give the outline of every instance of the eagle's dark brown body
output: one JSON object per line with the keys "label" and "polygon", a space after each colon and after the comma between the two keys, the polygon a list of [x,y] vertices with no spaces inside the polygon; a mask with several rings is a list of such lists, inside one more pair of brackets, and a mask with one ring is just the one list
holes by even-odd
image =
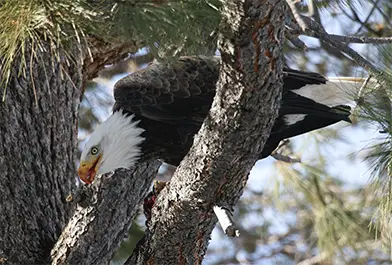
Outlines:
{"label": "eagle's dark brown body", "polygon": [[[124,110],[135,115],[140,121],[140,126],[146,130],[143,135],[146,139],[142,146],[143,154],[156,156],[173,165],[178,165],[193,143],[193,137],[198,131],[208,113],[215,94],[215,86],[218,79],[219,69],[219,61],[212,57],[182,57],[177,61],[163,64],[159,63],[154,63],[149,66],[122,79],[116,83],[114,92],[115,104],[113,111]],[[260,158],[268,157],[278,145],[281,140],[298,135],[333,124],[342,120],[349,121],[350,108],[341,106],[329,107],[292,92],[309,84],[325,84],[328,80],[320,74],[284,69],[285,74],[281,106],[279,116],[276,120],[269,139],[266,144]],[[286,118],[288,114],[306,114],[305,118],[289,125]]]}

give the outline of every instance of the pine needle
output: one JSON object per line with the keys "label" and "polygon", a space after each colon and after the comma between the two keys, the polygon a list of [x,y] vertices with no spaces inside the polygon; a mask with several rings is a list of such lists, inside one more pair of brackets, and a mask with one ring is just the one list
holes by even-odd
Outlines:
{"label": "pine needle", "polygon": [[[3,0],[0,7],[0,68],[0,84],[2,88],[2,101],[6,98],[6,87],[11,76],[20,75],[26,76],[32,59],[36,60],[35,51],[46,52],[51,54],[53,62],[63,60],[69,67],[75,62],[71,55],[77,45],[81,47],[85,53],[92,57],[92,53],[89,49],[89,37],[95,37],[107,43],[127,43],[136,41],[150,47],[152,51],[166,56],[190,54],[211,54],[215,52],[215,36],[213,32],[218,26],[220,19],[219,9],[221,2],[217,0],[202,1],[198,0],[166,1],[101,1],[77,0]],[[17,66],[17,73],[11,73],[13,66]],[[32,84],[33,90],[37,89]]]}

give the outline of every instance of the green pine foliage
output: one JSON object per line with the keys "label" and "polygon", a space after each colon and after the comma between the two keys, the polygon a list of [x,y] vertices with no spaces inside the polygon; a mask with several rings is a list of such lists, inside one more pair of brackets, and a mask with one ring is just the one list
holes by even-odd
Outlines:
{"label": "green pine foliage", "polygon": [[145,40],[145,44],[151,48],[157,55],[161,54],[167,56],[190,54],[206,54],[215,52],[216,33],[220,20],[219,9],[221,5],[219,1],[183,0],[185,1],[134,1],[138,3],[131,4],[132,1],[123,1],[118,3],[114,9],[115,14],[113,22],[114,26],[120,23],[121,27],[115,27],[117,34],[126,40],[133,39],[138,39]]}
{"label": "green pine foliage", "polygon": [[[0,5],[0,22],[2,26],[0,30],[0,79],[2,87],[6,85],[11,74],[11,69],[13,64],[18,66],[18,75],[24,75],[30,60],[37,59],[36,50],[44,51],[52,53],[54,58],[59,59],[59,51],[72,49],[74,40],[80,43],[85,42],[86,35],[102,30],[98,27],[100,14],[96,12],[85,0],[60,0],[56,1],[44,0],[3,0]],[[3,101],[4,99],[6,90],[3,88]]]}
{"label": "green pine foliage", "polygon": [[[327,174],[326,163],[323,156],[320,152],[312,164],[299,163],[294,166],[286,163],[278,162],[276,164],[277,170],[283,178],[281,181],[280,188],[277,198],[288,192],[294,197],[299,208],[304,207],[308,213],[307,216],[313,224],[314,233],[314,237],[320,250],[326,253],[330,256],[339,255],[340,251],[345,248],[350,248],[356,251],[366,246],[365,241],[372,239],[372,234],[367,228],[371,215],[363,215],[364,203],[354,191],[348,192],[341,188],[342,183],[337,179]],[[320,133],[316,133],[311,139],[317,142]],[[340,137],[336,135],[336,138],[322,142],[326,143],[331,143]],[[306,220],[298,220],[299,223],[306,223]]]}
{"label": "green pine foliage", "polygon": [[[10,76],[11,67],[14,62],[19,64],[19,74],[24,74],[24,69],[28,68],[29,57],[34,57],[36,49],[47,50],[49,42],[50,52],[54,54],[53,58],[60,58],[58,53],[61,49],[65,54],[74,48],[73,44],[78,43],[83,48],[88,49],[88,40],[95,37],[110,43],[126,43],[131,42],[142,43],[144,47],[148,47],[156,54],[162,50],[166,56],[188,53],[207,53],[214,49],[215,37],[214,32],[217,28],[220,20],[219,11],[220,2],[216,0],[206,1],[188,0],[178,1],[140,1],[136,0],[120,1],[58,0],[2,0],[0,4],[0,58],[0,77],[2,88],[6,85]],[[27,48],[32,53],[26,54]],[[5,94],[5,89],[3,89],[3,101]]]}
{"label": "green pine foliage", "polygon": [[391,219],[392,203],[392,109],[392,74],[390,67],[392,60],[391,45],[385,45],[377,48],[377,59],[376,65],[383,71],[383,75],[378,78],[379,83],[373,88],[371,93],[366,94],[359,102],[359,107],[361,111],[360,118],[364,121],[376,125],[379,129],[379,134],[374,137],[375,143],[369,147],[369,153],[366,159],[371,163],[372,169],[372,181],[371,185],[374,195],[375,207],[373,213],[373,217],[370,223],[370,228],[374,230],[379,238],[380,237],[386,249],[391,251],[392,233]]}

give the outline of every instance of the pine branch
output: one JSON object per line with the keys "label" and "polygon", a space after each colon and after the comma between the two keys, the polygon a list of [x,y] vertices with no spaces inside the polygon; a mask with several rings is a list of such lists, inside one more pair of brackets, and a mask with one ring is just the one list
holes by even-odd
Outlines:
{"label": "pine branch", "polygon": [[304,51],[308,51],[308,47],[306,45],[297,35],[293,34],[290,31],[286,31],[285,34],[286,38],[296,47]]}
{"label": "pine branch", "polygon": [[330,38],[335,41],[340,41],[346,43],[358,43],[377,44],[387,44],[392,43],[392,37],[377,37],[357,36],[345,36],[332,34],[328,34],[329,38]]}
{"label": "pine branch", "polygon": [[301,161],[302,160],[298,158],[294,158],[287,156],[281,154],[276,152],[274,152],[270,155],[274,158],[279,161],[285,162],[288,163],[300,163]]}
{"label": "pine branch", "polygon": [[297,0],[286,0],[286,2],[290,8],[293,15],[296,21],[302,30],[302,31],[306,31],[308,27],[306,23],[304,21],[299,13],[299,12],[296,6],[296,3],[300,1]]}
{"label": "pine branch", "polygon": [[84,59],[83,71],[84,75],[84,82],[91,80],[96,77],[97,77],[100,70],[104,69],[105,66],[117,63],[127,57],[130,52],[135,52],[142,47],[142,43],[138,41],[132,41],[128,43],[110,43],[100,38],[94,37],[90,37],[88,40],[89,52]]}
{"label": "pine branch", "polygon": [[[363,57],[358,53],[347,45],[341,41],[338,41],[333,38],[327,33],[322,25],[318,23],[306,16],[301,17],[308,26],[308,28],[305,32],[306,35],[318,38],[322,41],[336,48],[340,51],[343,52],[353,59],[352,60],[360,66],[367,70],[374,76],[378,79],[383,73],[369,61]],[[301,33],[301,29],[295,26],[292,22],[289,26]]]}
{"label": "pine branch", "polygon": [[[97,72],[103,65],[115,62],[126,52],[135,51],[139,48],[148,46],[156,56],[159,50],[170,56],[178,54],[213,54],[216,50],[216,34],[212,34],[218,26],[220,18],[218,10],[220,1],[216,0],[202,1],[193,0],[175,1],[160,1],[158,6],[157,1],[106,1],[72,0],[51,1],[45,0],[22,0],[18,1],[4,0],[1,5],[0,12],[0,70],[0,84],[7,84],[11,75],[10,70],[17,57],[21,56],[22,60],[18,61],[19,72],[23,75],[28,67],[29,58],[23,56],[27,46],[33,49],[33,54],[37,51],[41,50],[45,43],[50,43],[52,48],[50,52],[58,59],[60,50],[64,51],[67,66],[71,66],[75,59],[72,56],[75,42],[80,46],[85,60],[87,73],[85,80],[95,77]],[[94,49],[100,50],[101,57],[95,58]],[[3,90],[3,101],[6,93]],[[108,54],[104,54],[102,50],[106,50]],[[119,54],[110,54],[114,52]]]}
{"label": "pine branch", "polygon": [[194,140],[194,145],[175,173],[170,183],[160,194],[153,209],[150,229],[125,264],[201,264],[211,232],[217,221],[213,212],[213,205],[219,205],[231,208],[238,200],[246,183],[247,177],[266,141],[277,113],[282,83],[281,74],[283,64],[282,55],[285,9],[285,1],[230,0],[225,2],[221,27],[221,36],[218,43],[222,58],[222,65],[215,98],[209,115]]}
{"label": "pine branch", "polygon": [[359,34],[364,26],[365,28],[366,26],[367,25],[369,20],[372,16],[372,15],[376,9],[378,4],[380,1],[381,0],[377,0],[374,4],[373,7],[372,7],[364,21],[360,23],[361,25],[357,31],[356,30],[356,34]]}

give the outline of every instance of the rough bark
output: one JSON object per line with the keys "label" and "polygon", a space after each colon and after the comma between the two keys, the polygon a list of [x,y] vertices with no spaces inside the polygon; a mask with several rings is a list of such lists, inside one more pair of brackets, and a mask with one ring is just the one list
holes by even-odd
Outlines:
{"label": "rough bark", "polygon": [[270,132],[273,122],[276,117],[281,95],[282,45],[285,11],[284,0],[261,1],[257,0],[225,0],[221,29],[221,36],[218,44],[223,60],[215,98],[210,113],[195,139],[193,146],[176,171],[170,183],[160,194],[154,208],[150,227],[145,236],[126,263],[127,264],[201,264],[207,247],[211,232],[216,222],[212,208],[216,205],[232,208],[238,200],[246,183],[249,172],[256,161]]}
{"label": "rough bark", "polygon": [[[75,169],[77,138],[77,109],[79,102],[82,77],[81,71],[82,65],[81,55],[75,52],[74,67],[70,67],[62,60],[52,57],[53,52],[36,50],[34,55],[28,54],[31,47],[26,46],[26,58],[28,66],[24,75],[20,74],[19,69],[22,58],[15,59],[10,81],[6,88],[5,101],[0,103],[0,238],[0,258],[8,264],[45,264],[49,262],[50,251],[71,213],[71,207],[66,202],[66,198],[75,185]],[[64,55],[59,50],[60,58]]]}
{"label": "rough bark", "polygon": [[136,169],[130,170],[119,170],[112,174],[105,175],[91,185],[83,187],[81,192],[72,198],[77,204],[76,210],[67,225],[52,252],[52,264],[108,264],[120,244],[129,230],[131,223],[157,172],[160,162],[153,160],[139,163]]}
{"label": "rough bark", "polygon": [[89,37],[89,47],[87,55],[85,56],[84,63],[83,73],[84,81],[92,80],[93,78],[97,77],[99,72],[106,66],[116,63],[126,58],[131,51],[137,52],[138,47],[142,47],[141,43],[136,41],[125,43],[115,44],[117,43],[108,43],[96,37]]}
{"label": "rough bark", "polygon": [[[134,214],[135,208],[131,208],[140,201],[151,182],[151,176],[142,176],[136,181],[125,182],[125,171],[113,176],[113,180],[104,181],[105,185],[89,189],[89,196],[82,201],[88,206],[84,208],[68,201],[69,196],[79,189],[75,186],[77,176],[75,168],[77,157],[77,132],[78,108],[85,80],[96,75],[97,71],[107,63],[119,60],[125,51],[138,48],[131,45],[120,45],[114,46],[106,45],[90,47],[91,54],[75,43],[75,51],[67,51],[67,55],[73,57],[66,60],[63,52],[58,49],[56,57],[48,44],[47,50],[36,49],[32,54],[32,46],[26,45],[25,51],[26,68],[22,75],[20,71],[21,58],[15,59],[10,80],[6,87],[5,101],[0,103],[0,259],[0,263],[23,265],[52,264],[51,251],[62,231],[66,227],[68,220],[72,217],[53,254],[54,263],[83,264],[94,264],[73,261],[80,259],[80,253],[95,254],[103,249],[95,248],[86,249],[89,245],[95,247],[102,234],[101,227],[111,232],[105,239],[106,255],[102,260],[108,259],[117,248],[118,244],[126,234],[129,223]],[[128,198],[120,202],[115,200],[125,197],[125,192],[131,196],[136,196],[135,202],[120,210],[104,211],[113,198],[112,205],[130,202]],[[65,244],[70,243],[67,233],[76,231],[81,228],[85,235],[76,234],[72,239],[78,236],[83,239],[70,246]],[[158,165],[152,162],[136,170],[140,173],[152,174],[152,169]],[[107,223],[103,223],[114,217],[120,219]],[[109,229],[110,224],[121,224]],[[99,227],[96,221],[102,222]]]}

